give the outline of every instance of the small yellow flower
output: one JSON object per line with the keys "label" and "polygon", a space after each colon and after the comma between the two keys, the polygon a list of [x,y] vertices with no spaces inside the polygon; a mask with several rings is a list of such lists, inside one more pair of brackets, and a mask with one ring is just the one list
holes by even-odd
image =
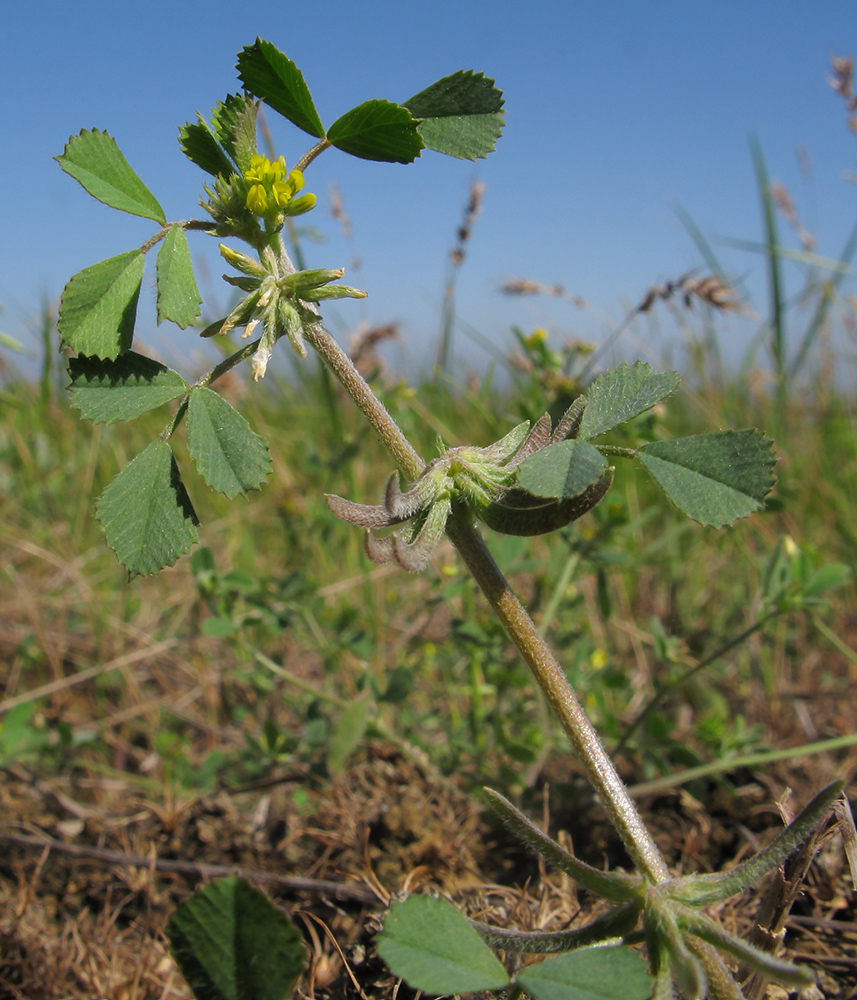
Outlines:
{"label": "small yellow flower", "polygon": [[256,183],[251,186],[248,192],[246,203],[251,212],[257,215],[263,215],[267,212],[268,206],[268,198],[264,186],[260,183]]}
{"label": "small yellow flower", "polygon": [[301,171],[293,170],[286,176],[286,161],[282,155],[273,163],[259,154],[253,154],[250,166],[244,173],[244,178],[250,185],[246,201],[247,207],[256,215],[278,214],[289,215],[302,214],[314,207],[316,200],[314,195],[308,194],[298,199],[294,199],[294,195],[303,188],[305,182]]}

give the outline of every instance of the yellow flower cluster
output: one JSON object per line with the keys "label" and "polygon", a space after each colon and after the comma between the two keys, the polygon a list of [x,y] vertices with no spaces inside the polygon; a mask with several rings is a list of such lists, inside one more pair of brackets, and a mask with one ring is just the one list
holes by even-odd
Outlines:
{"label": "yellow flower cluster", "polygon": [[302,172],[294,169],[286,176],[286,161],[282,155],[273,163],[259,154],[254,154],[249,168],[244,174],[244,179],[250,184],[246,201],[247,206],[254,214],[262,216],[271,214],[298,215],[311,210],[316,202],[316,196],[310,193],[294,199],[295,194],[303,188],[304,180]]}
{"label": "yellow flower cluster", "polygon": [[533,332],[527,336],[523,337],[523,343],[526,349],[532,350],[547,342],[548,334],[545,329],[540,327],[533,330]]}

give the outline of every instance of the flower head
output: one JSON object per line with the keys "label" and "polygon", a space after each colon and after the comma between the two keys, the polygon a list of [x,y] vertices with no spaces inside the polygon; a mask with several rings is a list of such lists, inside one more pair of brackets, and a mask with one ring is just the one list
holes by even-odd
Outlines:
{"label": "flower head", "polygon": [[251,165],[244,173],[244,179],[249,185],[246,200],[247,207],[256,215],[273,217],[281,222],[283,217],[302,214],[310,210],[316,203],[316,196],[308,193],[299,198],[294,197],[303,187],[305,182],[301,170],[292,170],[287,176],[285,159],[282,155],[273,163],[261,154],[254,154],[251,159]]}

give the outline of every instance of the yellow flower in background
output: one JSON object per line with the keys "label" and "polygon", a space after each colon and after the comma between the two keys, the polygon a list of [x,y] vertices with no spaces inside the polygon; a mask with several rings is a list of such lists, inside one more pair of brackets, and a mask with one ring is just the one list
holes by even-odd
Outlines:
{"label": "yellow flower in background", "polygon": [[543,328],[540,327],[533,330],[531,334],[523,338],[523,343],[526,348],[532,349],[546,342],[548,338],[548,332]]}
{"label": "yellow flower in background", "polygon": [[590,656],[590,663],[593,669],[599,670],[606,666],[608,659],[606,650],[597,647]]}

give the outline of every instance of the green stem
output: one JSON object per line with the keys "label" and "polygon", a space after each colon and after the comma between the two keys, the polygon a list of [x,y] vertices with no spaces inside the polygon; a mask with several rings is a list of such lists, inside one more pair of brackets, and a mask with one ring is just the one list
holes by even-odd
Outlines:
{"label": "green stem", "polygon": [[691,768],[632,786],[629,791],[632,796],[638,797],[662,792],[667,789],[685,784],[695,779],[745,769],[764,769],[774,762],[829,752],[857,745],[857,734],[846,735],[775,751],[765,751],[753,754],[725,758]]}
{"label": "green stem", "polygon": [[386,409],[354,366],[350,359],[324,327],[323,323],[319,322],[304,329],[305,337],[329,366],[405,473],[412,480],[418,478],[426,465]]}
{"label": "green stem", "polygon": [[810,619],[814,627],[836,648],[853,664],[857,665],[857,655],[854,650],[839,638],[820,618],[815,612],[810,612]]}
{"label": "green stem", "polygon": [[464,515],[453,513],[447,524],[447,532],[512,640],[529,666],[538,684],[559,720],[590,780],[639,871],[653,883],[669,879],[668,869],[657,847],[645,826],[626,788],[554,656],[527,613],[512,591],[475,527]]}
{"label": "green stem", "polygon": [[299,159],[294,168],[303,172],[306,168],[315,158],[333,144],[324,137],[313,147]]}
{"label": "green stem", "polygon": [[195,383],[193,388],[200,387],[206,387],[221,377],[238,364],[254,353],[261,339],[261,337],[249,343],[222,361]]}

